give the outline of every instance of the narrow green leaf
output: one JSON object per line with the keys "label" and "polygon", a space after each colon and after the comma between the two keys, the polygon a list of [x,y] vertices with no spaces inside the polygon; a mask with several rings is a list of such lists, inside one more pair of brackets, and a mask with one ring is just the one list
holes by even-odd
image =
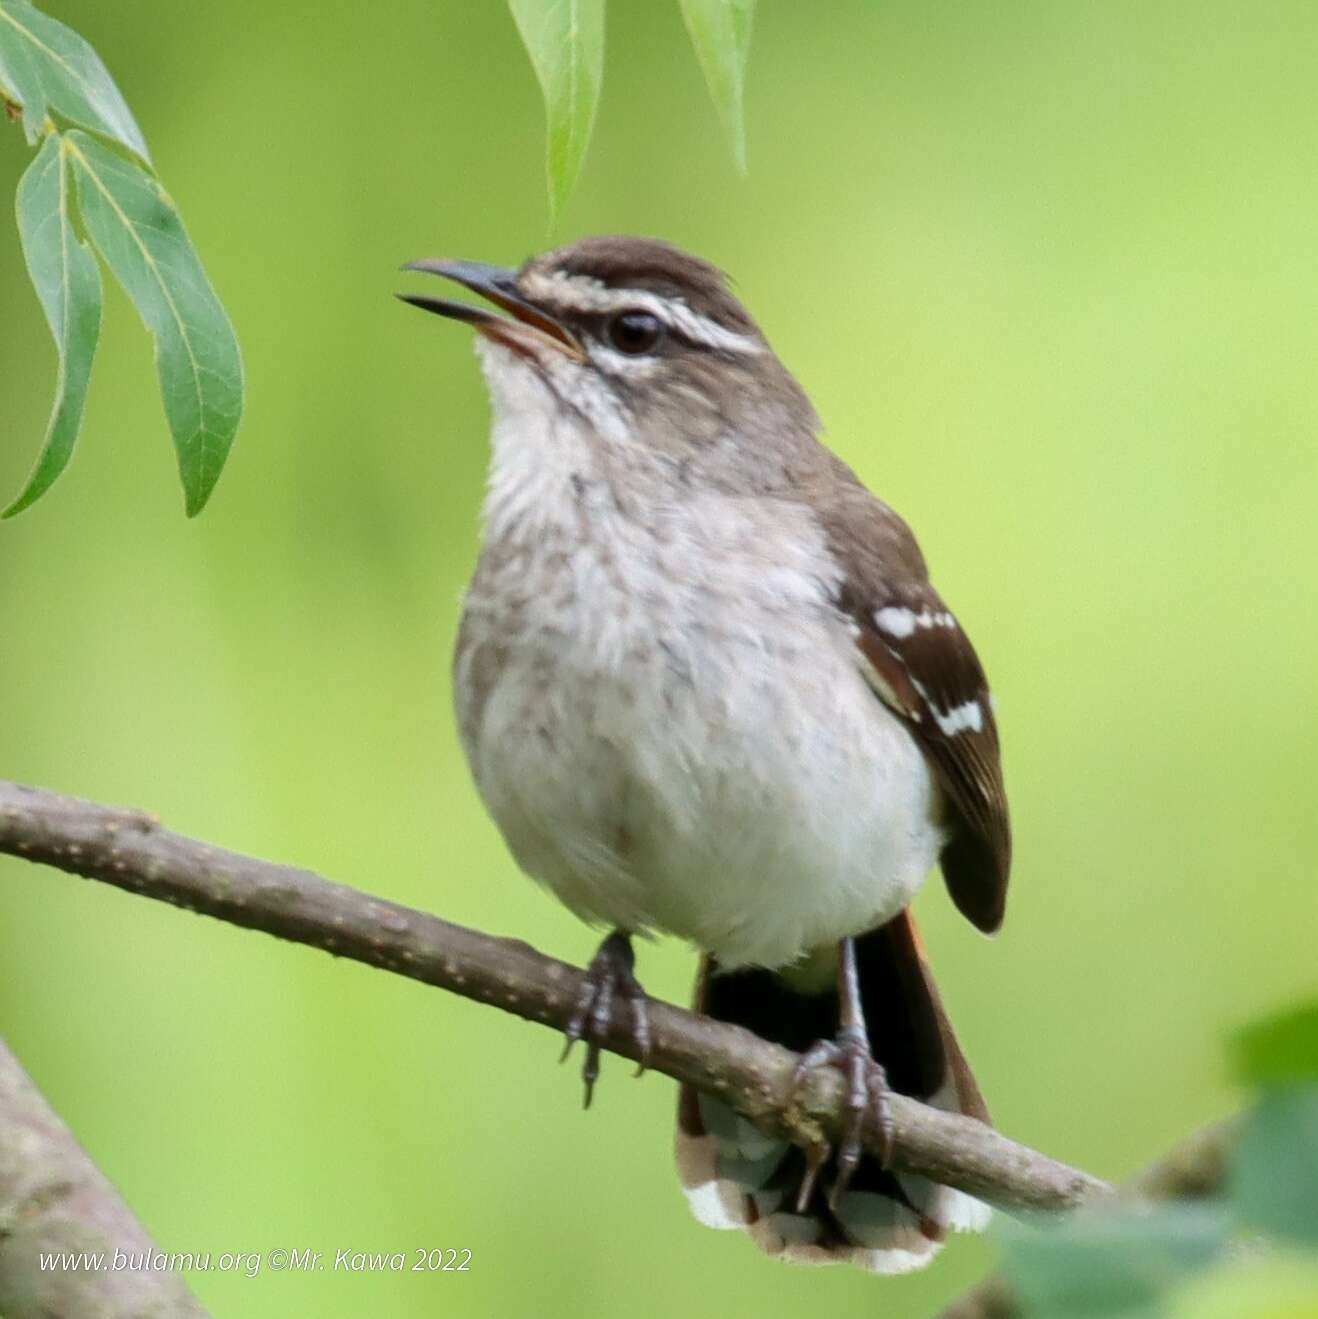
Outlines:
{"label": "narrow green leaf", "polygon": [[115,140],[148,163],[149,153],[138,125],[101,58],[84,38],[23,0],[0,0],[0,89],[9,100],[22,106],[24,126],[30,143],[38,141],[51,110],[73,123]]}
{"label": "narrow green leaf", "polygon": [[1318,1000],[1278,1014],[1253,1024],[1238,1032],[1232,1043],[1232,1055],[1236,1074],[1248,1084],[1264,1087],[1318,1079]]}
{"label": "narrow green leaf", "polygon": [[102,287],[98,265],[89,248],[77,236],[72,226],[70,169],[58,134],[50,133],[20,182],[17,198],[17,214],[24,257],[60,355],[54,407],[45,443],[33,473],[21,494],[0,516],[9,517],[30,506],[54,483],[69,462],[79,431],[100,328],[102,304]]}
{"label": "narrow green leaf", "polygon": [[551,218],[556,215],[576,182],[590,138],[602,83],[604,48],[604,0],[509,0],[510,8],[541,87],[546,108],[547,128],[547,173]]}
{"label": "narrow green leaf", "polygon": [[1244,1224],[1282,1238],[1318,1246],[1318,1085],[1306,1085],[1267,1092],[1248,1118],[1237,1145],[1231,1183],[1232,1199]]}
{"label": "narrow green leaf", "polygon": [[226,460],[242,411],[242,367],[237,343],[229,322],[188,239],[177,210],[153,176],[81,132],[72,131],[65,140],[77,180],[80,208],[87,233],[131,298],[155,340],[158,371],[165,410],[173,434],[189,517],[201,511],[210,495]]}
{"label": "narrow green leaf", "polygon": [[746,142],[744,112],[744,88],[755,0],[680,0],[682,15],[725,132],[738,171],[746,173]]}

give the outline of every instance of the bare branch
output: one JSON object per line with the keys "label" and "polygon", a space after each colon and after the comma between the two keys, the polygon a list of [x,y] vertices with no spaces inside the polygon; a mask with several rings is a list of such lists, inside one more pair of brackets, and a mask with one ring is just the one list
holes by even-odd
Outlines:
{"label": "bare branch", "polygon": [[[304,871],[226,851],[170,832],[149,815],[102,806],[0,781],[0,851],[29,859],[428,983],[556,1029],[567,1024],[583,980],[582,972],[513,940],[492,937],[356,891]],[[824,1071],[813,1077],[796,1105],[789,1105],[789,1082],[796,1055],[737,1027],[713,1021],[661,1002],[651,1003],[651,1068],[720,1098],[763,1127],[806,1143],[836,1132],[842,1079]],[[1013,1142],[981,1123],[893,1095],[893,1165],[961,1189],[1006,1209],[1065,1210],[1112,1195],[1107,1183]],[[614,1052],[635,1059],[623,1010],[616,1011],[606,1046]],[[872,1121],[863,1134],[867,1149],[880,1149],[880,1133]]]}
{"label": "bare branch", "polygon": [[[206,1313],[188,1290],[177,1272],[151,1266],[160,1251],[117,1192],[79,1146],[71,1132],[50,1108],[4,1042],[0,1040],[0,1311],[9,1319],[47,1319],[52,1315],[91,1319],[206,1319]],[[83,1255],[83,1266],[43,1267],[41,1255],[64,1252]],[[104,1268],[88,1267],[85,1253],[102,1255]],[[118,1250],[122,1266],[113,1267]]]}

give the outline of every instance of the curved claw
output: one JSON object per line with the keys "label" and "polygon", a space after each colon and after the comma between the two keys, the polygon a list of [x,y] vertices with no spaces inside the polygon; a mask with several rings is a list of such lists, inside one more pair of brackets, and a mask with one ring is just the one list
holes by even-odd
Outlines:
{"label": "curved claw", "polygon": [[[794,1094],[805,1084],[811,1072],[822,1066],[834,1067],[843,1074],[844,1086],[840,1130],[836,1151],[836,1174],[828,1199],[830,1209],[836,1209],[841,1196],[845,1194],[864,1152],[861,1138],[867,1112],[873,1111],[882,1135],[881,1163],[886,1167],[891,1155],[892,1125],[887,1103],[888,1085],[885,1071],[873,1058],[863,1033],[843,1028],[836,1040],[817,1040],[801,1057],[793,1070],[792,1089]],[[798,1195],[797,1212],[804,1213],[821,1169],[831,1150],[825,1146],[807,1151],[807,1169]]]}
{"label": "curved claw", "polygon": [[565,1042],[559,1059],[560,1063],[566,1061],[576,1043],[583,1038],[596,994],[596,988],[589,977],[589,972],[587,978],[582,985],[573,1014],[564,1030]]}
{"label": "curved claw", "polygon": [[634,956],[628,935],[616,930],[603,942],[589,966],[572,1015],[565,1029],[566,1042],[559,1061],[565,1061],[578,1040],[584,1039],[588,1046],[582,1073],[584,1088],[583,1107],[589,1109],[600,1070],[601,1043],[610,1031],[616,997],[621,996],[629,1005],[632,1040],[639,1056],[636,1076],[644,1071],[650,1053],[651,1035],[644,991],[633,974]]}

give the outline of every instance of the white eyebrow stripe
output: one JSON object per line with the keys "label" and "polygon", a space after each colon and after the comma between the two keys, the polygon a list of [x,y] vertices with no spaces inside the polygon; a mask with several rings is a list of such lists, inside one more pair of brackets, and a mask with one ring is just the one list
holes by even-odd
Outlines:
{"label": "white eyebrow stripe", "polygon": [[529,300],[546,302],[570,309],[591,312],[608,312],[635,309],[650,312],[670,328],[687,338],[718,350],[749,355],[762,353],[765,346],[755,337],[730,331],[713,320],[695,312],[680,298],[664,298],[650,291],[612,288],[591,276],[569,274],[563,271],[545,273],[530,270],[519,278],[521,291]]}

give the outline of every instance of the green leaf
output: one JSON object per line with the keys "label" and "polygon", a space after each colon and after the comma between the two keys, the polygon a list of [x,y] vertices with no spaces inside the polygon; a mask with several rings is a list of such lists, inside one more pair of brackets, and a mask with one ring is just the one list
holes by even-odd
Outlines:
{"label": "green leaf", "polygon": [[604,0],[509,0],[511,12],[532,62],[545,101],[547,124],[547,174],[551,218],[556,215],[576,182],[590,138],[602,83],[604,51]]}
{"label": "green leaf", "polygon": [[138,125],[99,55],[84,38],[23,0],[0,0],[0,92],[23,108],[24,126],[29,142],[36,142],[45,130],[46,120],[51,111],[79,126],[110,138],[149,163],[150,156]]}
{"label": "green leaf", "polygon": [[1278,1014],[1253,1024],[1239,1032],[1231,1043],[1235,1072],[1245,1082],[1262,1088],[1318,1079],[1318,1000]]}
{"label": "green leaf", "polygon": [[1005,1272],[1020,1297],[1023,1316],[1032,1319],[1151,1319],[1166,1314],[1166,1299],[1171,1289],[1186,1277],[1210,1264],[1220,1253],[1228,1235],[1224,1214],[1209,1206],[1172,1204],[1153,1210],[1124,1210],[1080,1214],[1057,1225],[1012,1225],[1002,1230]]}
{"label": "green leaf", "polygon": [[1231,1195],[1243,1223],[1283,1239],[1318,1245],[1318,1084],[1282,1089],[1265,1094],[1250,1116],[1238,1142],[1231,1182]]}
{"label": "green leaf", "polygon": [[681,11],[711,95],[722,123],[738,170],[746,173],[746,151],[744,109],[744,88],[755,0],[680,0]]}
{"label": "green leaf", "polygon": [[233,330],[188,239],[177,210],[153,176],[81,132],[73,131],[64,140],[76,175],[81,213],[88,235],[131,298],[155,340],[158,371],[166,415],[173,434],[189,517],[203,509],[221,472],[242,414],[242,364]]}
{"label": "green leaf", "polygon": [[57,133],[49,134],[20,182],[17,198],[18,223],[26,263],[58,348],[59,362],[55,402],[46,440],[36,466],[23,492],[1,515],[8,518],[31,505],[54,483],[69,462],[79,431],[101,323],[102,289],[99,268],[90,250],[75,234],[70,213],[72,184],[68,161]]}

